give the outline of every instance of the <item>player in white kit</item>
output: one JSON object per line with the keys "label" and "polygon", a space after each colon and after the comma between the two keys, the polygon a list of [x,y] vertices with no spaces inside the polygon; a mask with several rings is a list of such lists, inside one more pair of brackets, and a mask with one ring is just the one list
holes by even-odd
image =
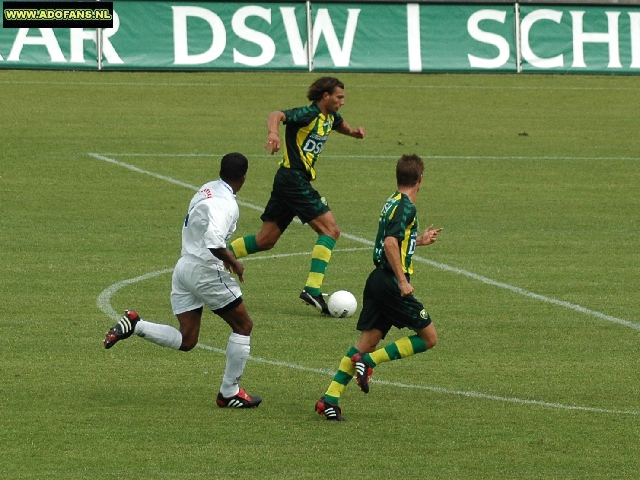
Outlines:
{"label": "player in white kit", "polygon": [[180,324],[180,329],[143,320],[134,310],[126,310],[121,320],[107,332],[103,346],[108,349],[120,340],[128,338],[134,334],[160,345],[184,351],[192,350],[197,345],[204,305],[229,324],[232,330],[226,349],[226,366],[221,387],[216,402],[219,407],[251,408],[259,405],[262,400],[259,396],[250,395],[238,385],[250,352],[250,339],[253,323],[246,310],[239,285],[230,273],[236,274],[242,284],[244,267],[227,247],[227,242],[236,229],[239,211],[235,196],[244,184],[249,161],[241,153],[230,153],[221,158],[220,179],[203,185],[191,200],[182,231],[182,253],[173,271],[171,298],[172,309]]}

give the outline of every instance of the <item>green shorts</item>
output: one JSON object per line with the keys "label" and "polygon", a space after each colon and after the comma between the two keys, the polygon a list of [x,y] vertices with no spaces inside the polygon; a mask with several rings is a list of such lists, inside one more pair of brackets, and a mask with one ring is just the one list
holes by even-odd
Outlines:
{"label": "green shorts", "polygon": [[421,330],[432,323],[430,316],[423,306],[413,295],[401,296],[397,280],[394,273],[380,266],[373,270],[366,281],[363,298],[363,307],[356,327],[360,332],[375,329],[382,331],[384,338],[392,326],[399,328],[408,328],[415,331]]}
{"label": "green shorts", "polygon": [[304,224],[331,210],[327,202],[311,185],[306,172],[280,167],[274,178],[273,186],[270,198],[261,217],[262,222],[276,222],[281,232],[285,231],[296,215]]}

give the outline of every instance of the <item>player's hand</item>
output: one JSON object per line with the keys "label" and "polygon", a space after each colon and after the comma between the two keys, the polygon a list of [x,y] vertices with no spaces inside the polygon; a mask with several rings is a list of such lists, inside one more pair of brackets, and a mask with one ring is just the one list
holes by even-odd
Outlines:
{"label": "player's hand", "polygon": [[358,139],[361,139],[365,138],[365,131],[364,127],[358,127],[352,130],[351,136]]}
{"label": "player's hand", "polygon": [[273,132],[270,132],[267,138],[265,145],[265,150],[271,155],[279,151],[281,145],[279,135]]}
{"label": "player's hand", "polygon": [[439,233],[444,229],[442,228],[435,229],[433,224],[426,229],[421,237],[422,240],[420,244],[423,245],[429,245],[435,242]]}
{"label": "player's hand", "polygon": [[414,291],[414,287],[408,282],[404,282],[400,283],[399,281],[398,287],[399,285],[400,292],[403,297],[411,295]]}
{"label": "player's hand", "polygon": [[245,282],[243,278],[243,273],[245,269],[244,265],[241,263],[236,261],[236,263],[235,264],[227,263],[225,261],[224,265],[225,269],[230,272],[237,275],[240,282],[240,283],[244,284]]}

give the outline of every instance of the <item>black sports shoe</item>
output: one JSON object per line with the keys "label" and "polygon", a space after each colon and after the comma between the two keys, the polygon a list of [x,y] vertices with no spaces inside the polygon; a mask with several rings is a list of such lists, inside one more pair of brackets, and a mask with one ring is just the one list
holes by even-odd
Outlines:
{"label": "black sports shoe", "polygon": [[356,372],[356,379],[359,386],[361,390],[365,393],[369,393],[369,383],[371,376],[373,372],[373,367],[368,364],[364,359],[364,354],[358,353],[351,357],[352,364],[354,365]]}
{"label": "black sports shoe", "polygon": [[107,332],[103,343],[105,348],[108,349],[120,340],[128,338],[134,333],[135,327],[140,318],[136,311],[130,310],[126,310],[121,320],[117,323]]}
{"label": "black sports shoe", "polygon": [[303,300],[306,303],[314,307],[322,314],[326,315],[330,315],[328,307],[324,299],[322,294],[314,296],[305,290],[304,289],[301,293],[299,298]]}
{"label": "black sports shoe", "polygon": [[319,415],[324,415],[327,420],[336,421],[346,421],[346,418],[341,415],[341,408],[336,404],[332,404],[327,402],[324,396],[317,401],[315,408],[315,410]]}
{"label": "black sports shoe", "polygon": [[248,395],[246,391],[242,388],[240,388],[239,392],[232,397],[227,398],[223,396],[219,393],[216,400],[217,405],[221,408],[229,407],[238,408],[253,408],[258,406],[262,402],[262,398],[258,396],[252,396]]}

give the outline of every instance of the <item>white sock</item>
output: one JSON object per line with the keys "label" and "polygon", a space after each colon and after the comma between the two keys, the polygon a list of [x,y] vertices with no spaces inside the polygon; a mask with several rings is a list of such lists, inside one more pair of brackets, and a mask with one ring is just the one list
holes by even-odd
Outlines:
{"label": "white sock", "polygon": [[242,375],[248,358],[250,353],[250,336],[241,335],[236,333],[232,333],[229,338],[228,344],[226,350],[226,366],[220,391],[224,397],[228,398],[236,395],[239,390],[239,381]]}
{"label": "white sock", "polygon": [[182,343],[182,335],[179,330],[169,325],[157,324],[140,319],[137,323],[135,328],[134,333],[139,336],[159,345],[169,347],[175,349],[179,349]]}

